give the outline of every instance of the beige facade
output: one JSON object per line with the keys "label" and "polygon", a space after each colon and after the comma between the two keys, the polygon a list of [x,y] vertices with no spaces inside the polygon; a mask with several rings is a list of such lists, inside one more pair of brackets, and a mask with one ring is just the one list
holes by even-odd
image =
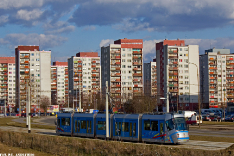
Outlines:
{"label": "beige facade", "polygon": [[93,109],[96,97],[97,94],[100,93],[101,84],[100,79],[101,81],[101,74],[100,57],[99,57],[97,52],[78,52],[76,56],[72,56],[72,57],[68,59],[69,84],[69,91],[70,89],[72,95],[75,102],[75,107],[79,108],[79,92],[81,95],[81,108],[85,110],[86,109]]}
{"label": "beige facade", "polygon": [[234,101],[234,59],[234,54],[230,54],[230,49],[210,49],[206,51],[204,55],[200,55],[200,59],[201,67],[200,65],[201,73],[201,83],[202,101],[201,101],[204,106],[204,107],[211,108],[217,108],[226,107],[228,102],[229,103],[233,103]]}
{"label": "beige facade", "polygon": [[101,48],[102,74],[102,90],[105,94],[105,85],[108,80],[108,84],[111,98],[113,99],[114,107],[114,111],[117,111],[122,108],[122,104],[128,100],[133,98],[135,96],[139,96],[143,95],[143,40],[139,39],[122,39],[114,41],[114,44],[110,44],[109,46]]}
{"label": "beige facade", "polygon": [[17,107],[21,106],[21,110],[25,112],[25,108],[27,99],[27,88],[30,87],[30,95],[31,103],[33,111],[37,112],[39,111],[40,103],[40,99],[43,97],[48,97],[50,102],[51,96],[51,73],[50,69],[51,63],[51,51],[41,51],[39,50],[39,46],[19,46],[15,49],[16,69],[16,105]]}

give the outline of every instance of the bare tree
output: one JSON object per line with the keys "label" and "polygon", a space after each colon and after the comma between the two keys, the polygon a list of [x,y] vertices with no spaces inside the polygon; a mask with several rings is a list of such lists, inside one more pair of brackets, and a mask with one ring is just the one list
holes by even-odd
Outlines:
{"label": "bare tree", "polygon": [[49,97],[47,96],[43,96],[45,95],[41,96],[40,105],[43,110],[44,110],[45,116],[47,112],[47,107],[51,104],[50,101]]}
{"label": "bare tree", "polygon": [[124,103],[123,108],[124,106],[124,111],[127,113],[142,113],[153,112],[155,110],[156,106],[156,102],[155,98],[148,96],[138,96],[136,97],[132,98],[134,99],[128,100],[128,101]]}

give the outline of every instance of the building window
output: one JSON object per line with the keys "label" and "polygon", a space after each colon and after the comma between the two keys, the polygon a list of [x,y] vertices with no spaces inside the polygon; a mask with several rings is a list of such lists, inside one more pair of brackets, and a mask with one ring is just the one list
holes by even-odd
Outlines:
{"label": "building window", "polygon": [[122,68],[126,68],[126,65],[122,65]]}
{"label": "building window", "polygon": [[122,62],[125,62],[125,59],[122,59]]}
{"label": "building window", "polygon": [[125,51],[125,48],[123,48],[123,51]]}

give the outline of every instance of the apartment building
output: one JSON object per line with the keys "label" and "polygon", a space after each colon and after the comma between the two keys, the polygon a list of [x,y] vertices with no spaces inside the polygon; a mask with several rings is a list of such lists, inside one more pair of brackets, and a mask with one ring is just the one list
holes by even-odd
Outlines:
{"label": "apartment building", "polygon": [[234,73],[233,75],[234,69],[234,63],[233,58],[234,60],[234,54],[230,54],[230,49],[218,49],[212,48],[214,49],[205,50],[205,54],[201,55],[200,56],[200,67],[201,75],[200,79],[201,85],[201,91],[202,95],[201,102],[204,108],[219,108],[226,107],[228,103],[233,103],[234,101]]}
{"label": "apartment building", "polygon": [[46,96],[51,102],[51,75],[50,71],[51,61],[51,51],[41,51],[39,50],[39,46],[18,46],[15,50],[15,55],[16,77],[16,108],[20,108],[19,110],[23,112],[25,111],[27,96],[27,89],[28,85],[30,88],[30,92],[31,108],[33,112],[37,112],[39,111],[40,103],[41,98],[45,98]]}
{"label": "apartment building", "polygon": [[101,47],[102,81],[101,79],[102,85],[102,90],[105,94],[106,81],[108,81],[109,90],[112,101],[114,105],[114,111],[117,111],[122,108],[122,104],[128,100],[133,98],[135,96],[141,96],[143,93],[143,67],[142,69],[143,61],[143,39],[124,39],[120,39],[113,42],[115,43],[110,45],[106,47]]}
{"label": "apartment building", "polygon": [[7,110],[8,113],[10,109],[13,111],[14,111],[15,105],[15,57],[0,57],[0,75],[1,73],[0,80],[1,80],[0,83],[1,88],[0,99],[0,108],[1,106],[0,112],[4,112],[4,110],[3,108],[6,102]]}
{"label": "apartment building", "polygon": [[84,110],[89,109],[93,109],[94,107],[95,100],[98,93],[100,93],[101,84],[100,79],[101,81],[101,74],[100,57],[98,56],[98,52],[80,52],[68,59],[69,84],[69,89],[71,92],[75,101],[75,107],[78,108],[79,106],[79,92],[81,95],[81,108]]}
{"label": "apartment building", "polygon": [[157,69],[157,73],[158,99],[157,99],[160,104],[162,109],[166,107],[166,103],[169,102],[170,107],[170,111],[185,110],[194,110],[198,109],[198,104],[199,80],[199,49],[198,45],[185,45],[184,40],[168,40],[166,39],[160,43],[156,43],[156,55]]}
{"label": "apartment building", "polygon": [[156,97],[157,95],[157,80],[156,59],[154,59],[153,62],[148,63],[144,63],[144,95],[147,96]]}
{"label": "apartment building", "polygon": [[57,62],[53,62],[53,64],[51,67],[51,104],[54,105],[59,105],[63,107],[64,106],[68,103],[68,67],[68,62],[61,62],[55,61]]}

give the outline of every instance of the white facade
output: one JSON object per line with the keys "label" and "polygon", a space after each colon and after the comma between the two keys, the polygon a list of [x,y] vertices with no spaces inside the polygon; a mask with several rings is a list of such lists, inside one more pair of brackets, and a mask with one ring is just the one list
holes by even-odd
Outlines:
{"label": "white facade", "polygon": [[9,63],[8,66],[8,104],[16,105],[15,104],[15,63]]}

